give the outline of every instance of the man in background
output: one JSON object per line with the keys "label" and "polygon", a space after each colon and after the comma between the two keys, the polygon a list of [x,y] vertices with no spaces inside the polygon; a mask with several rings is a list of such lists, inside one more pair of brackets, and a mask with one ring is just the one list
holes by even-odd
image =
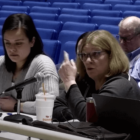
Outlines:
{"label": "man in background", "polygon": [[130,62],[130,66],[129,73],[137,82],[140,88],[140,18],[139,18],[135,16],[129,16],[131,17],[124,18],[119,24],[119,38],[120,44],[122,48],[125,52],[128,57],[128,58]]}

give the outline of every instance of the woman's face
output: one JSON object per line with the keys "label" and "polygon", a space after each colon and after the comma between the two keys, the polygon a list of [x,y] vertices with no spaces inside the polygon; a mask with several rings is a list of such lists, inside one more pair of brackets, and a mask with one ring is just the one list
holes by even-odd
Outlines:
{"label": "woman's face", "polygon": [[27,58],[30,53],[31,47],[33,47],[34,43],[34,37],[31,42],[29,40],[26,35],[24,31],[24,29],[20,28],[19,29],[11,30],[7,30],[4,34],[4,42],[6,51],[8,55],[8,56],[11,60],[12,61],[18,64],[24,64]]}
{"label": "woman's face", "polygon": [[106,74],[109,72],[109,56],[106,52],[99,49],[100,48],[95,47],[91,44],[87,44],[86,47],[85,45],[82,51],[82,53],[89,54],[90,54],[90,58],[88,54],[88,56],[86,56],[86,58],[83,62],[86,69],[86,71],[89,77],[96,81],[97,80],[104,79]]}

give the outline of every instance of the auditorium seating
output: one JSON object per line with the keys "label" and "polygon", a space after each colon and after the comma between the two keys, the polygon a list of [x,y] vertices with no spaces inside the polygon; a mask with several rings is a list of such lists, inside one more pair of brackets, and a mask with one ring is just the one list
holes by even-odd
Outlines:
{"label": "auditorium seating", "polygon": [[31,12],[41,13],[48,14],[46,13],[54,14],[58,14],[59,16],[60,12],[60,8],[56,7],[47,7],[37,6],[33,6],[30,11]]}
{"label": "auditorium seating", "polygon": [[59,58],[58,61],[58,63],[62,63],[62,62],[64,59],[64,53],[63,55],[64,51],[65,51],[69,53],[69,59],[74,59],[75,61],[76,55],[75,49],[76,41],[69,41],[65,43],[64,42],[64,46],[63,44],[61,48],[59,55],[60,54],[58,58]]}
{"label": "auditorium seating", "polygon": [[112,25],[118,25],[119,23],[122,19],[121,17],[112,17],[98,16],[93,16],[91,20],[92,23],[95,23],[99,25],[103,24]]}
{"label": "auditorium seating", "polygon": [[29,6],[15,6],[3,5],[1,8],[1,10],[9,11],[13,11],[22,12],[29,13],[29,8],[30,10]]}
{"label": "auditorium seating", "polygon": [[91,10],[85,9],[78,9],[66,8],[62,8],[61,13],[62,14],[66,14],[77,15],[81,15],[83,16],[86,15],[84,16],[89,15],[91,14]]}
{"label": "auditorium seating", "polygon": [[60,2],[54,2],[52,5],[52,7],[66,8],[76,8],[74,9],[80,8],[80,3],[74,3]]}
{"label": "auditorium seating", "polygon": [[96,9],[105,10],[111,10],[112,9],[112,5],[110,4],[98,4],[88,3],[84,3],[82,6],[83,9],[88,9],[92,10]]}
{"label": "auditorium seating", "polygon": [[[99,30],[103,29],[108,31],[114,35],[118,34],[118,29],[119,31],[118,25],[120,21],[124,18],[128,16],[136,16],[140,17],[140,0],[0,0],[0,31],[5,20],[8,15],[15,13],[24,13],[29,14],[32,18],[36,27],[38,32],[42,39],[44,44],[44,50],[52,59],[56,64],[63,61],[63,51],[65,50],[69,52],[71,60],[76,58],[75,49],[75,44],[78,37],[83,33],[88,31]],[[3,42],[1,41],[0,42],[0,49]],[[0,56],[2,51],[0,50]],[[0,41],[1,37],[0,35]]]}
{"label": "auditorium seating", "polygon": [[77,22],[87,23],[90,22],[91,18],[90,16],[86,16],[76,15],[64,14],[60,14],[58,18],[58,20],[63,22],[64,23],[68,21]]}
{"label": "auditorium seating", "polygon": [[71,22],[68,22],[64,23],[64,24],[62,28],[62,30],[68,30],[75,31],[79,31],[83,32],[92,31],[98,29],[98,25],[97,24],[85,23],[81,23]]}
{"label": "auditorium seating", "polygon": [[91,12],[91,16],[100,16],[113,17],[122,17],[122,11],[118,10],[114,11],[116,10],[111,11],[109,10],[92,10]]}
{"label": "auditorium seating", "polygon": [[51,3],[49,2],[38,2],[28,1],[24,1],[23,4],[25,6],[29,6],[31,8],[34,6],[40,6],[47,7],[51,6]]}
{"label": "auditorium seating", "polygon": [[32,12],[28,14],[34,19],[47,20],[54,20],[54,21],[58,19],[58,15],[56,14],[40,13]]}
{"label": "auditorium seating", "polygon": [[49,29],[37,28],[37,30],[39,34],[42,39],[48,39],[53,40],[51,39],[56,39],[57,34],[56,30],[52,29]]}

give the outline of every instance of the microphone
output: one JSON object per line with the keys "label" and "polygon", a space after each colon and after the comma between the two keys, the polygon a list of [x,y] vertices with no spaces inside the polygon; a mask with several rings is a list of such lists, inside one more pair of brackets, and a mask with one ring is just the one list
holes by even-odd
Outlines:
{"label": "microphone", "polygon": [[17,88],[21,88],[28,84],[35,82],[42,81],[44,81],[44,74],[40,72],[38,72],[38,74],[37,72],[35,76],[28,79],[25,79],[24,81],[17,84],[9,88],[2,92],[3,95],[4,93]]}

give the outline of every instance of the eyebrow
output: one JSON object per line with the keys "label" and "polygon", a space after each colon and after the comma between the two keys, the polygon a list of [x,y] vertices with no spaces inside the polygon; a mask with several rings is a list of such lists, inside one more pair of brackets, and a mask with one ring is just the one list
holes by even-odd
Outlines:
{"label": "eyebrow", "polygon": [[[23,41],[25,39],[16,39],[18,40],[14,40],[17,41]],[[9,41],[10,40],[4,39],[5,41]]]}

